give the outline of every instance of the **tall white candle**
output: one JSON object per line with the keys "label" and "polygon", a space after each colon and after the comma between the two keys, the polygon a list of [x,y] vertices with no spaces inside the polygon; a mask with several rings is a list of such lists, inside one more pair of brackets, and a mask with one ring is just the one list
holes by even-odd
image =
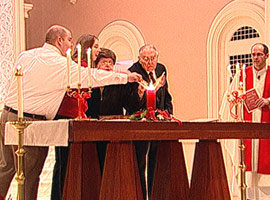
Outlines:
{"label": "tall white candle", "polygon": [[227,71],[226,69],[227,75],[226,77],[227,83],[228,88],[230,86],[231,74],[231,67],[230,63],[227,67]]}
{"label": "tall white candle", "polygon": [[88,69],[87,67],[88,71],[88,84],[90,88],[92,86],[91,79],[91,69],[92,65],[91,67],[92,62],[91,55],[91,48],[88,48],[87,51],[87,57]]}
{"label": "tall white candle", "polygon": [[70,69],[71,55],[71,49],[68,49],[66,53],[67,59],[67,83],[69,87],[70,85]]}
{"label": "tall white candle", "polygon": [[236,74],[239,73],[240,67],[240,65],[237,61],[236,68]]}
{"label": "tall white candle", "polygon": [[18,118],[23,118],[23,96],[22,79],[23,74],[22,72],[22,68],[19,64],[16,68],[15,77],[16,75],[17,81],[17,98],[18,114]]}
{"label": "tall white candle", "polygon": [[235,80],[238,82],[236,82],[238,85],[239,88],[240,84],[240,72],[239,74],[240,69],[240,65],[238,62],[236,65],[236,71],[235,75],[237,79]]}
{"label": "tall white candle", "polygon": [[247,65],[243,64],[242,69],[243,85],[243,92],[244,94],[246,90],[245,86],[246,88],[246,83],[245,85],[246,79],[246,74],[245,70],[246,66]]}
{"label": "tall white candle", "polygon": [[81,83],[81,45],[79,44],[77,45],[78,59],[78,85],[82,84]]}

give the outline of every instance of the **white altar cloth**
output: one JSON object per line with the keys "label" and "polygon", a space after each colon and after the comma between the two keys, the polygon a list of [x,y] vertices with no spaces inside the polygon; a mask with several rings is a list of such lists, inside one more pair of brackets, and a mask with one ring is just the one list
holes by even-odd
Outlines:
{"label": "white altar cloth", "polygon": [[[68,136],[69,124],[69,120],[49,120],[45,121],[29,121],[31,124],[24,130],[24,134],[23,145],[30,146],[67,146],[68,144]],[[5,144],[8,145],[17,145],[18,143],[18,134],[16,128],[12,126],[11,122],[7,122],[5,128]]]}

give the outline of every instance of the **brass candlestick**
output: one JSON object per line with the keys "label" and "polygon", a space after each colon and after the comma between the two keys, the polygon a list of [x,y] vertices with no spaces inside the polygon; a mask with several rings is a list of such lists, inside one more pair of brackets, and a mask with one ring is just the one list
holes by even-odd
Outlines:
{"label": "brass candlestick", "polygon": [[18,121],[12,122],[12,127],[13,125],[16,129],[18,133],[18,148],[16,152],[17,158],[17,171],[16,176],[15,178],[18,184],[17,187],[17,200],[24,200],[24,183],[25,179],[24,172],[24,157],[25,151],[23,145],[23,141],[24,129],[25,129],[31,124],[28,120],[27,122],[22,119],[24,118],[18,118]]}
{"label": "brass candlestick", "polygon": [[[240,139],[240,143],[238,147],[240,151],[240,162],[239,166],[240,172],[240,180],[241,200],[245,200],[247,199],[247,195],[246,188],[247,190],[246,179],[246,174],[245,155],[245,148],[244,139]],[[231,115],[235,120],[236,122],[241,121],[242,121],[242,119],[240,115],[240,106],[243,102],[243,97],[238,95],[238,93],[239,92],[235,91],[233,93],[233,99],[230,99],[230,95],[227,96],[229,102],[232,106],[229,107],[232,109],[234,105],[235,111],[235,113],[232,112],[232,110],[230,111]],[[243,91],[243,87],[241,84],[238,89],[239,91]]]}
{"label": "brass candlestick", "polygon": [[[247,190],[246,179],[246,173],[245,156],[245,148],[244,139],[240,139],[240,145],[238,146],[240,151],[240,163],[239,167],[240,171],[240,179],[241,177],[240,184],[241,196],[241,200],[245,200],[247,199],[247,195],[246,188]],[[240,116],[238,119],[240,119],[241,122],[242,120],[239,110],[240,108],[240,103],[243,103],[243,99],[241,97],[241,99],[236,105],[236,115]],[[240,90],[243,94],[243,82],[239,87],[239,92]]]}
{"label": "brass candlestick", "polygon": [[244,140],[242,139],[240,139],[240,143],[239,147],[240,151],[240,157],[241,159],[239,167],[240,169],[240,175],[241,181],[240,179],[241,185],[240,184],[241,193],[241,200],[245,200],[247,199],[247,195],[246,191],[247,187],[246,182],[246,173],[245,156],[245,149]]}

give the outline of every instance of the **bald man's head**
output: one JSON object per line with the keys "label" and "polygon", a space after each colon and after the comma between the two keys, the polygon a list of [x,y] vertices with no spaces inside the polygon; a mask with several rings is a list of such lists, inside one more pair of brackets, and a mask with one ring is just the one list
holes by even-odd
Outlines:
{"label": "bald man's head", "polygon": [[45,42],[54,46],[58,48],[61,52],[61,54],[65,56],[66,55],[66,51],[70,48],[72,48],[72,38],[71,31],[64,27],[59,25],[52,25],[48,30],[46,34],[46,37]]}
{"label": "bald man's head", "polygon": [[61,36],[59,37],[63,38],[69,33],[71,33],[68,29],[62,26],[58,25],[55,25],[51,26],[48,30],[46,34],[45,42],[50,44],[54,44],[58,36]]}

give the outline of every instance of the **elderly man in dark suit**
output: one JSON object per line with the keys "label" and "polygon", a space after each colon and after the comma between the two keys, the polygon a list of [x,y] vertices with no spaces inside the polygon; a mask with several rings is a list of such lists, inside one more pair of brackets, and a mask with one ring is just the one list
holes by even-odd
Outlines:
{"label": "elderly man in dark suit", "polygon": [[[173,113],[172,98],[168,90],[168,86],[166,78],[167,73],[164,65],[157,62],[159,54],[157,49],[152,45],[148,44],[140,47],[139,53],[138,62],[134,63],[129,69],[129,71],[134,72],[141,74],[144,81],[148,83],[151,81],[155,84],[157,79],[161,79],[156,89],[156,108],[163,110],[167,110],[171,114]],[[144,199],[150,199],[151,193],[152,182],[154,173],[155,160],[157,149],[157,143],[149,141],[144,142],[140,141],[134,142],[137,156],[141,180]],[[138,87],[138,93],[140,97],[140,105],[137,110],[146,109],[146,95],[145,88],[141,87],[138,83],[130,83]],[[147,176],[144,175],[147,174]]]}
{"label": "elderly man in dark suit", "polygon": [[[139,58],[138,62],[134,63],[129,69],[129,71],[134,72],[141,74],[143,79],[149,83],[151,79],[153,82],[165,72],[165,76],[157,88],[156,95],[156,106],[158,109],[165,110],[172,114],[173,113],[172,98],[168,90],[168,85],[165,77],[166,77],[167,73],[166,69],[164,65],[160,63],[158,63],[158,58],[159,54],[157,49],[152,45],[147,44],[147,45],[142,46],[139,51]],[[141,98],[141,104],[138,110],[146,108],[146,100],[145,89],[139,86],[139,87],[138,91]]]}

